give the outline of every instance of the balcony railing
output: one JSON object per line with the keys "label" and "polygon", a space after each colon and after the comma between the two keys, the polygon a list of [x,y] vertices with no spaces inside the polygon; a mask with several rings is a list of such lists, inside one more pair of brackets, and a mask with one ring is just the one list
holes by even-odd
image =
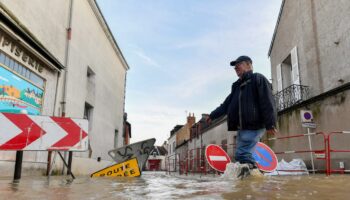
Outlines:
{"label": "balcony railing", "polygon": [[306,86],[293,84],[293,85],[290,86],[275,94],[274,97],[275,102],[277,111],[281,111],[292,106],[297,104],[308,99],[309,97],[309,86]]}

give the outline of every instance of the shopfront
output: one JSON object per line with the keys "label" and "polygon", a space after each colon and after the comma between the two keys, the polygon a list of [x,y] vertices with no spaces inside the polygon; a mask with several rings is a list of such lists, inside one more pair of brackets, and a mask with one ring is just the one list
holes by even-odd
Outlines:
{"label": "shopfront", "polygon": [[32,115],[54,115],[55,100],[57,92],[58,75],[59,71],[53,64],[46,60],[44,55],[37,51],[36,52],[37,46],[30,44],[32,42],[27,38],[20,37],[24,34],[19,29],[8,21],[4,20],[3,22],[0,22],[0,112],[16,113],[20,113]]}

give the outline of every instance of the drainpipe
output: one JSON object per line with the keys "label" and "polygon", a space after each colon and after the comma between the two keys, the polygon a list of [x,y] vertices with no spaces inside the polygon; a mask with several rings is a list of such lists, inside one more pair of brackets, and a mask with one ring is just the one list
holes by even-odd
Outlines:
{"label": "drainpipe", "polygon": [[[124,97],[123,108],[123,112],[122,116],[123,114],[122,129],[123,130],[122,133],[123,135],[126,129],[126,123],[127,119],[124,119],[125,111],[125,107],[126,91],[126,87],[127,75],[127,71],[125,71],[124,80]],[[118,148],[118,143],[117,146],[114,148]],[[129,137],[129,141],[130,143],[130,139]],[[126,137],[126,135],[123,136]],[[124,144],[121,145],[124,146]]]}
{"label": "drainpipe", "polygon": [[56,116],[56,108],[57,100],[58,94],[57,96],[59,87],[59,81],[61,73],[60,71],[57,71],[57,75],[56,84],[55,90],[54,105],[52,115],[52,116]]}
{"label": "drainpipe", "polygon": [[[65,70],[63,84],[63,91],[62,100],[61,104],[62,110],[61,116],[64,117],[66,116],[66,109],[67,89],[67,84],[69,76],[68,77],[69,67],[69,61],[70,45],[72,29],[71,27],[72,23],[73,6],[74,0],[70,0],[69,8],[68,21],[68,26],[66,30],[67,32],[66,44],[65,55],[65,63],[64,61]],[[67,156],[67,152],[64,152],[64,160],[66,160]],[[71,159],[72,153],[69,153],[69,161],[71,161]],[[62,173],[63,174],[65,170],[65,166],[63,164]],[[71,166],[71,163],[68,163],[69,166]],[[70,169],[68,169],[68,174],[70,171]]]}
{"label": "drainpipe", "polygon": [[[62,110],[61,112],[61,116],[65,118],[66,110],[66,105],[65,107],[66,101],[66,91],[68,76],[68,70],[69,52],[70,48],[71,32],[72,17],[73,7],[73,0],[70,0],[69,7],[68,22],[66,42],[65,53],[65,58],[64,63],[65,71],[63,77],[63,89],[62,93],[63,93],[62,97],[62,101],[60,102]],[[51,166],[52,168],[51,163],[52,151],[48,151],[47,168],[46,176],[50,176]],[[60,76],[60,72],[58,72],[56,86],[56,90],[54,108],[53,115],[55,116],[56,105],[57,97],[58,85]],[[66,159],[66,151],[64,154],[64,158]],[[63,168],[62,175],[65,168],[65,167],[63,164]]]}
{"label": "drainpipe", "polygon": [[65,55],[65,59],[64,63],[65,69],[63,84],[63,93],[61,105],[62,107],[62,111],[61,116],[64,117],[65,117],[66,113],[66,105],[67,87],[68,78],[69,66],[68,67],[69,59],[70,45],[71,35],[71,28],[72,22],[73,4],[74,0],[70,0],[69,11],[68,20],[67,35],[66,44]]}

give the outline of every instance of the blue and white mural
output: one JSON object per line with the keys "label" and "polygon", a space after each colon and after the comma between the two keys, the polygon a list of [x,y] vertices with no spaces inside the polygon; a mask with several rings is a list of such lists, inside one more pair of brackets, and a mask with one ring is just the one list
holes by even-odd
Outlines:
{"label": "blue and white mural", "polygon": [[31,83],[21,78],[15,74],[4,68],[0,65],[0,112],[21,113],[33,115],[37,115],[41,114],[41,111],[43,99],[43,95],[44,91]]}

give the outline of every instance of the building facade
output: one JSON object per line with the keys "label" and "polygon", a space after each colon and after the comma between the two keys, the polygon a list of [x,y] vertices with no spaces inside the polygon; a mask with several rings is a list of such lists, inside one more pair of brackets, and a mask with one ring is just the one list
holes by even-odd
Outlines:
{"label": "building facade", "polygon": [[167,171],[176,171],[178,168],[177,164],[179,160],[178,156],[176,152],[176,132],[184,126],[182,125],[176,125],[170,133],[170,136],[167,141],[168,141],[167,150],[166,161],[165,165],[166,164]]}
{"label": "building facade", "polygon": [[131,125],[127,120],[127,113],[124,113],[124,118],[123,133],[123,147],[124,145],[128,145],[130,144],[131,132]]}
{"label": "building facade", "polygon": [[[175,150],[178,156],[180,162],[182,162],[187,158],[188,148],[188,142],[190,138],[190,128],[192,127],[196,120],[194,114],[189,113],[189,116],[187,116],[187,120],[185,125],[175,133],[176,135],[176,146]],[[182,165],[183,165],[183,163],[179,164]]]}
{"label": "building facade", "polygon": [[188,147],[189,151],[188,158],[191,161],[188,166],[190,171],[199,171],[201,166],[205,166],[204,165],[206,161],[205,155],[205,151],[206,147],[210,144],[215,144],[219,145],[227,152],[231,159],[233,159],[234,152],[234,148],[236,132],[227,130],[227,116],[223,116],[215,120],[210,124],[207,124],[206,120],[206,114],[202,114],[202,118],[196,123],[192,126],[190,139],[188,143]]}
{"label": "building facade", "polygon": [[[343,130],[350,130],[349,122],[350,104],[350,70],[349,66],[350,48],[350,17],[349,13],[350,1],[339,1],[315,0],[301,1],[283,0],[279,16],[268,54],[270,58],[273,89],[278,112],[278,126],[281,136],[293,135],[303,133],[307,133],[307,129],[301,126],[300,110],[308,110],[312,111],[316,128],[308,131],[315,132],[327,132]],[[283,142],[271,142],[276,151],[309,149],[307,138],[298,140],[291,140]],[[348,148],[349,135],[341,135],[332,142],[337,148],[344,149]],[[350,166],[349,160],[346,154],[333,153],[332,156],[335,160],[333,168],[339,167],[339,162],[346,161],[345,166]],[[323,149],[323,139],[319,137],[312,137],[312,149]],[[310,168],[310,154],[297,156],[304,158]],[[316,161],[316,167],[324,168],[324,161]]]}
{"label": "building facade", "polygon": [[149,171],[165,171],[166,169],[165,161],[167,153],[167,151],[165,147],[163,146],[155,146],[153,150],[151,152],[146,164],[145,169]]}
{"label": "building facade", "polygon": [[[120,147],[125,143],[123,120],[124,110],[126,73],[129,68],[95,0],[85,0],[24,1],[0,0],[0,79],[0,112],[24,113],[38,115],[61,116],[79,118],[87,118],[89,122],[89,141],[90,145],[89,152],[74,154],[83,157],[110,159],[107,154],[108,150]],[[35,161],[47,161],[47,152],[35,153],[24,153],[24,159],[31,159]],[[1,153],[3,159],[13,159],[15,152]]]}

